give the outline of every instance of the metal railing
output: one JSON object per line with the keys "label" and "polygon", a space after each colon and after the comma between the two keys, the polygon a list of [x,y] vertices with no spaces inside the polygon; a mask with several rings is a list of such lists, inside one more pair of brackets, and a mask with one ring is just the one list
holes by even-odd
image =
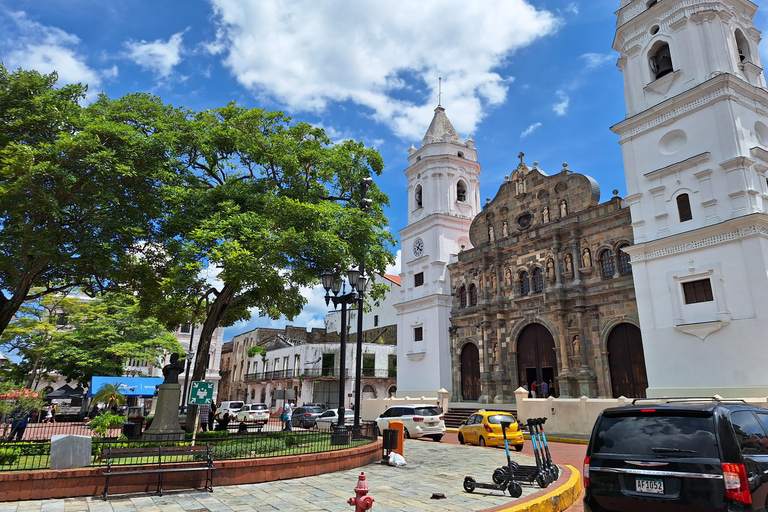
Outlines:
{"label": "metal railing", "polygon": [[361,373],[362,377],[371,378],[396,378],[397,374],[395,369],[381,369],[363,368]]}
{"label": "metal railing", "polygon": [[[376,439],[375,422],[364,422],[361,426],[361,435],[356,440],[350,431],[350,445],[331,445],[331,433],[296,428],[291,432],[283,432],[279,420],[272,418],[266,427],[257,429],[255,425],[248,425],[244,429],[238,424],[230,424],[227,432],[219,431],[198,433],[195,445],[211,445],[214,460],[245,459],[316,453],[348,448],[368,444]],[[7,441],[0,443],[0,471],[20,471],[50,469],[50,441]],[[92,442],[92,466],[105,466],[108,448],[148,448],[160,446],[192,446],[191,434],[183,441],[147,442],[137,439],[119,440],[115,438],[94,438]],[[148,450],[146,456],[135,456],[114,461],[112,465],[147,465],[157,461],[157,457],[152,450]],[[183,462],[183,460],[164,460],[164,462]]]}

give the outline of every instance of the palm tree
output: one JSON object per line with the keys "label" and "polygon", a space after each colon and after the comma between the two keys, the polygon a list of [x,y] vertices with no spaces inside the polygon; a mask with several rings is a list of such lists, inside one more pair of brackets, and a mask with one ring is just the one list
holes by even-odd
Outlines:
{"label": "palm tree", "polygon": [[119,391],[119,383],[115,382],[114,384],[105,384],[94,394],[93,401],[96,403],[102,403],[106,404],[106,408],[110,409],[114,406],[125,405],[126,401],[126,397]]}

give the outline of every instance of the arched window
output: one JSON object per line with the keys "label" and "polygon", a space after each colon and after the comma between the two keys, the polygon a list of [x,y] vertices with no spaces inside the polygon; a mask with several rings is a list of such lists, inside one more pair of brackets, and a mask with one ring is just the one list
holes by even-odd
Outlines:
{"label": "arched window", "polygon": [[477,288],[475,284],[471,284],[469,288],[470,302],[470,306],[474,306],[477,305]]}
{"label": "arched window", "polygon": [[737,29],[734,34],[736,42],[737,49],[739,60],[739,62],[751,61],[751,54],[748,41],[744,35],[741,30]]}
{"label": "arched window", "polygon": [[669,45],[663,42],[655,44],[649,54],[649,62],[651,73],[651,77],[655,80],[673,71],[673,67]]}
{"label": "arched window", "polygon": [[463,181],[459,181],[457,184],[457,201],[460,202],[466,202],[466,200],[467,192],[465,183]]}
{"label": "arched window", "polygon": [[648,0],[646,4],[646,8],[649,9],[654,5],[660,2],[662,0]]}
{"label": "arched window", "polygon": [[541,268],[537,267],[533,271],[533,290],[535,293],[539,293],[543,291],[543,274]]}
{"label": "arched window", "polygon": [[623,251],[624,248],[629,247],[628,243],[618,247],[619,259],[619,273],[623,276],[627,276],[632,274],[632,267],[630,261],[630,255]]}
{"label": "arched window", "polygon": [[251,389],[251,401],[254,402],[255,400],[255,388],[253,389]]}
{"label": "arched window", "polygon": [[602,279],[612,279],[615,273],[615,264],[614,260],[613,253],[610,249],[604,249],[600,254],[599,261],[601,272]]}
{"label": "arched window", "polygon": [[460,305],[460,308],[465,308],[467,304],[466,289],[464,285],[462,285],[459,290],[458,292],[458,296]]}
{"label": "arched window", "polygon": [[524,296],[529,294],[530,290],[530,284],[529,275],[527,271],[521,271],[518,276],[519,290],[520,296]]}
{"label": "arched window", "polygon": [[389,398],[391,398],[395,397],[397,390],[396,386],[391,386],[388,390],[388,392],[387,393]]}
{"label": "arched window", "polygon": [[421,185],[417,185],[415,191],[415,209],[419,209],[422,208],[422,189]]}
{"label": "arched window", "polygon": [[688,194],[679,194],[676,199],[678,210],[679,218],[680,222],[692,220],[692,213]]}

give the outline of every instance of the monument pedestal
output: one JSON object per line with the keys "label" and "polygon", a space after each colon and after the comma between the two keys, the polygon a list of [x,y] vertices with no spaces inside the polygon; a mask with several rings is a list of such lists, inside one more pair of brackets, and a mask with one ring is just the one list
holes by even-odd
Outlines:
{"label": "monument pedestal", "polygon": [[185,436],[185,431],[180,428],[179,421],[179,406],[181,394],[181,386],[177,383],[170,384],[165,383],[158,386],[158,394],[156,399],[157,405],[155,409],[156,413],[150,426],[141,436],[141,441],[171,441],[184,440]]}

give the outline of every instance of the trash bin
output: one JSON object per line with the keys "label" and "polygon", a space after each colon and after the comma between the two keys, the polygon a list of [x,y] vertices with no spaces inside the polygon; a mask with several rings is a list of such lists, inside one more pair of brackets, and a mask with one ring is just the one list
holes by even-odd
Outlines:
{"label": "trash bin", "polygon": [[382,433],[383,459],[388,458],[390,452],[394,451],[398,448],[398,444],[399,432],[394,429],[384,429]]}
{"label": "trash bin", "polygon": [[141,436],[141,429],[142,427],[141,423],[131,422],[125,422],[122,427],[122,434],[129,438],[137,438]]}
{"label": "trash bin", "polygon": [[405,428],[403,422],[399,420],[390,420],[389,425],[390,429],[396,430],[398,435],[398,440],[397,445],[391,450],[404,456],[404,434]]}

